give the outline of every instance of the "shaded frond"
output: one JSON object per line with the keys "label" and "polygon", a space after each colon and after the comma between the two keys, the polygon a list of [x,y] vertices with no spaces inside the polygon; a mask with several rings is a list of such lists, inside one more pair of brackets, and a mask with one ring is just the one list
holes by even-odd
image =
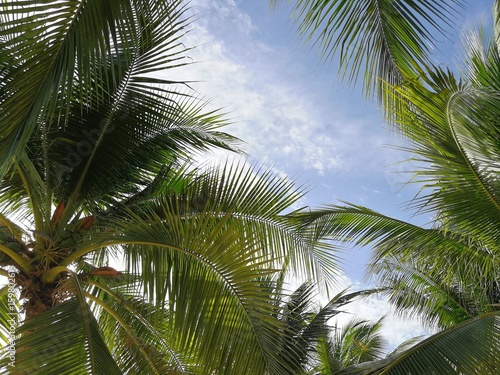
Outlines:
{"label": "shaded frond", "polygon": [[500,348],[500,312],[483,315],[469,320],[433,335],[404,352],[397,353],[379,361],[358,365],[336,373],[336,374],[367,375],[387,374],[388,375],[416,373],[434,373],[443,375],[460,373],[467,374],[477,374],[492,375],[497,374],[500,368],[500,359],[498,355]]}
{"label": "shaded frond", "polygon": [[82,374],[122,374],[111,355],[103,339],[98,324],[74,278],[76,295],[50,310],[32,319],[26,321],[15,331],[19,337],[16,341],[16,365],[13,369],[13,374],[34,373],[41,375],[54,373],[71,375]]}

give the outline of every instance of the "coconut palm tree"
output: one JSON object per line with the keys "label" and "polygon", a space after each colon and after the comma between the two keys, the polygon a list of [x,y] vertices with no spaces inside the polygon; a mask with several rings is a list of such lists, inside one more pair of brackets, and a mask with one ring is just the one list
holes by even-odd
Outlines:
{"label": "coconut palm tree", "polygon": [[314,283],[307,281],[290,293],[284,291],[284,271],[276,282],[270,285],[275,290],[271,294],[275,299],[275,304],[278,308],[277,317],[282,323],[283,336],[277,354],[289,363],[289,373],[298,374],[331,374],[335,370],[342,369],[350,365],[378,358],[379,353],[383,345],[378,331],[381,326],[381,322],[374,323],[352,320],[344,326],[332,325],[332,320],[344,312],[342,308],[356,300],[377,293],[378,289],[364,290],[348,293],[346,289],[338,293],[323,306],[320,306],[318,288]]}
{"label": "coconut palm tree", "polygon": [[376,360],[382,358],[384,343],[380,330],[381,330],[384,318],[376,322],[353,319],[343,326],[337,325],[333,326],[333,334],[326,336],[319,342],[316,350],[317,356],[316,364],[309,373],[320,375],[329,375],[334,374],[341,370],[353,365]]}
{"label": "coconut palm tree", "polygon": [[317,280],[334,275],[335,264],[330,245],[322,240],[318,232],[302,226],[287,213],[304,192],[268,170],[253,170],[238,164],[198,169],[186,163],[195,153],[214,147],[236,150],[236,140],[218,129],[226,123],[219,114],[205,110],[205,104],[195,99],[185,84],[158,77],[157,73],[186,65],[188,49],[180,41],[190,22],[183,1],[147,0],[26,1],[5,1],[0,4],[0,170],[0,275],[9,283],[0,290],[0,340],[16,352],[3,351],[0,372],[12,374],[161,374],[212,373],[235,374],[288,374],[288,358],[275,355],[275,345],[282,336],[282,323],[277,319],[268,288],[261,281],[281,269],[286,258],[292,270]]}
{"label": "coconut palm tree", "polygon": [[315,223],[317,230],[331,233],[333,238],[359,245],[370,245],[375,249],[370,271],[387,290],[388,298],[404,313],[411,316],[421,315],[422,320],[443,330],[409,349],[377,362],[357,366],[339,373],[346,374],[408,374],[413,373],[446,374],[497,374],[500,369],[500,311],[499,286],[500,186],[498,163],[500,156],[499,129],[499,77],[500,57],[498,45],[499,25],[499,1],[494,6],[494,31],[491,38],[485,38],[484,30],[466,34],[463,70],[458,74],[434,65],[422,66],[418,79],[409,76],[399,85],[384,82],[388,119],[409,142],[404,148],[413,155],[412,159],[418,166],[411,179],[423,188],[410,205],[413,210],[434,217],[429,226],[421,227],[386,216],[360,206],[348,205],[326,207],[322,213],[300,214],[305,223]]}

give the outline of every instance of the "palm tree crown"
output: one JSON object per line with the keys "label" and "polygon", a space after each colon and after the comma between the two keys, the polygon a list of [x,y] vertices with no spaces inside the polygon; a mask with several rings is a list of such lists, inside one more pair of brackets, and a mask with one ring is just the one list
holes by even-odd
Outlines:
{"label": "palm tree crown", "polygon": [[[188,49],[180,41],[190,22],[181,0],[84,0],[3,2],[0,6],[0,116],[3,124],[0,137],[0,275],[11,278],[19,315],[14,368],[8,355],[3,356],[0,371],[21,374],[166,374],[181,373],[288,374],[288,361],[275,355],[274,346],[280,339],[282,325],[269,301],[269,289],[263,281],[282,268],[286,258],[293,270],[318,279],[333,275],[335,264],[328,245],[312,227],[305,227],[283,211],[289,210],[304,192],[269,171],[249,169],[237,164],[198,170],[187,163],[192,154],[215,147],[237,151],[237,140],[219,129],[226,123],[220,114],[204,110],[204,103],[195,99],[185,83],[154,78],[154,72],[186,66]],[[1,341],[8,342],[12,337],[9,324],[12,296],[7,285],[0,292]],[[121,271],[111,266],[114,258],[123,263]]]}

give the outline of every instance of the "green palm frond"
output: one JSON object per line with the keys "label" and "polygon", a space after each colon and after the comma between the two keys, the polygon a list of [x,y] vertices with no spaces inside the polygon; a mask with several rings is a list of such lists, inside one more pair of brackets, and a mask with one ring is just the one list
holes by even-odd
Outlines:
{"label": "green palm frond", "polygon": [[[325,60],[332,60],[337,53],[339,54],[340,72],[352,82],[356,82],[360,73],[364,73],[364,89],[369,94],[378,87],[378,95],[384,95],[379,83],[380,79],[395,84],[400,83],[404,77],[416,76],[419,64],[427,64],[428,55],[434,46],[436,32],[443,35],[447,26],[453,24],[457,16],[457,11],[465,2],[458,0],[447,1],[361,0],[352,1],[338,0],[322,1],[298,0],[288,2],[293,7],[292,16],[296,21],[299,35],[304,39],[318,45]],[[278,0],[271,0],[271,4],[278,4]]]}
{"label": "green palm frond", "polygon": [[[293,268],[320,280],[322,275],[335,268],[332,258],[323,264],[316,260],[317,254],[323,254],[325,247],[319,239],[310,238],[286,215],[279,214],[302,196],[290,182],[267,171],[244,170],[238,165],[228,165],[221,169],[211,169],[204,173],[164,184],[158,183],[148,192],[130,201],[115,212],[103,216],[103,223],[96,219],[96,228],[74,253],[60,263],[65,266],[102,247],[121,246],[127,266],[127,274],[137,275],[142,296],[148,299],[160,310],[167,309],[170,315],[167,331],[171,333],[178,349],[187,359],[195,355],[202,371],[240,369],[241,373],[261,373],[266,370],[275,373],[287,373],[287,364],[278,356],[276,349],[283,327],[277,317],[280,307],[268,302],[276,296],[262,280],[275,274],[287,259],[294,258]],[[306,268],[298,259],[306,259],[310,268]]]}
{"label": "green palm frond", "polygon": [[479,29],[471,29],[464,33],[462,37],[462,48],[460,49],[462,56],[463,74],[467,81],[475,86],[483,88],[490,88],[496,90],[500,88],[498,83],[500,79],[500,57],[498,47],[493,35],[492,35],[482,27]]}
{"label": "green palm frond", "polygon": [[[161,249],[157,246],[128,247],[127,256],[136,271],[145,274],[147,269],[154,278],[145,277],[144,282],[146,294],[160,299],[168,295],[171,309],[176,311],[175,320],[183,324],[187,321],[195,322],[201,319],[216,319],[219,309],[224,309],[225,313],[218,313],[235,321],[233,329],[238,329],[240,341],[244,339],[248,324],[254,325],[260,318],[267,322],[264,326],[255,327],[250,331],[259,332],[260,349],[267,358],[255,360],[253,365],[245,362],[249,372],[254,366],[273,366],[280,361],[275,358],[276,352],[270,348],[277,343],[271,324],[280,325],[279,321],[273,321],[277,307],[264,302],[270,299],[269,289],[263,286],[261,279],[274,269],[279,269],[286,256],[292,259],[293,268],[297,270],[305,266],[296,259],[306,259],[312,266],[309,275],[318,277],[328,271],[315,260],[317,252],[321,253],[310,240],[278,213],[301,196],[288,181],[280,179],[267,171],[260,173],[229,165],[224,169],[214,169],[196,179],[185,190],[156,201],[155,206],[147,205],[156,218],[135,220],[127,216],[127,230],[119,230],[123,234],[133,234],[143,240],[146,234],[137,232],[147,231],[150,238],[157,237],[151,243],[170,243],[176,246],[169,249]],[[242,352],[225,351],[225,361],[241,361],[251,355],[246,352],[253,344],[235,344],[233,349]],[[218,317],[215,322],[211,322],[203,333],[203,337],[212,340],[215,328],[222,332],[225,319]],[[245,311],[246,294],[260,307],[255,311]],[[207,353],[207,357],[215,361],[219,355],[206,347],[203,340],[200,352]],[[178,333],[187,330],[183,339],[186,345],[194,340],[187,327],[174,330]],[[204,317],[199,315],[200,311],[210,311],[210,316]],[[226,292],[216,288],[218,284],[227,286]],[[169,233],[174,236],[168,239],[159,237]],[[208,308],[214,301],[221,301],[215,307]],[[152,225],[163,221],[162,226]],[[171,275],[167,280],[161,275]],[[249,339],[255,340],[254,336],[250,334]],[[212,276],[201,276],[207,272]],[[217,307],[213,314],[210,309]],[[227,337],[232,338],[230,330]],[[136,206],[133,212],[139,212]]]}
{"label": "green palm frond", "polygon": [[[163,225],[153,225],[150,221],[138,226],[139,222],[130,220],[130,229],[121,231],[124,241],[128,239],[139,244],[126,247],[126,257],[133,270],[141,271],[144,288],[148,296],[158,304],[166,297],[168,306],[173,315],[171,331],[177,335],[182,351],[188,354],[195,350],[200,354],[199,360],[209,368],[246,368],[250,371],[261,372],[269,366],[276,365],[277,361],[272,359],[279,322],[272,318],[276,308],[269,304],[269,289],[262,286],[261,278],[273,272],[274,258],[259,256],[263,245],[258,239],[260,233],[241,235],[239,222],[229,217],[215,217],[206,214],[191,218],[180,218],[176,215],[162,217]],[[144,246],[147,239],[151,246]]]}
{"label": "green palm frond", "polygon": [[225,218],[229,227],[238,228],[239,233],[258,236],[261,242],[254,252],[257,257],[264,255],[271,257],[278,270],[287,255],[293,270],[320,281],[324,277],[332,279],[337,270],[334,258],[334,250],[323,237],[312,231],[299,228],[293,216],[281,213],[292,205],[303,195],[303,190],[295,187],[292,182],[276,175],[270,170],[247,168],[240,164],[226,164],[223,168],[211,168],[191,177],[191,182],[181,191],[164,191],[164,197],[144,201],[136,206],[128,206],[136,213],[141,213],[141,207],[146,209],[146,216],[153,211],[154,221],[163,220],[167,218],[177,220],[178,215],[187,220],[217,220]]}
{"label": "green palm frond", "polygon": [[[86,130],[82,132],[82,123],[67,126],[65,131],[54,135],[53,148],[50,149],[52,181],[57,184],[53,189],[59,198],[67,200],[73,197],[84,204],[88,210],[94,212],[129,198],[138,192],[140,188],[151,183],[164,166],[179,162],[198,151],[207,149],[212,146],[230,148],[231,138],[216,130],[223,122],[217,114],[202,113],[203,106],[196,106],[188,102],[184,105],[183,101],[178,101],[179,108],[162,108],[166,103],[157,102],[153,109],[140,104],[137,96],[124,100],[126,114],[124,118],[119,117],[111,122],[112,131],[94,129],[92,117],[87,120]],[[92,143],[100,135],[104,135],[99,145]],[[144,117],[149,113],[153,116],[145,121]],[[115,166],[112,170],[106,166],[111,163]]]}
{"label": "green palm frond", "polygon": [[471,319],[433,335],[408,350],[397,353],[379,361],[365,363],[337,372],[338,375],[378,375],[385,374],[390,375],[416,373],[438,374],[442,375],[453,374],[477,374],[492,375],[497,374],[500,368],[500,359],[498,355],[500,348],[500,312],[493,312]]}
{"label": "green palm frond", "polygon": [[[55,106],[46,113],[46,107],[41,108],[36,131],[31,138],[20,143],[25,152],[14,152],[17,156],[6,161],[13,169],[0,185],[2,204],[7,213],[14,213],[38,232],[51,237],[53,228],[47,227],[52,213],[54,201],[67,203],[59,225],[63,226],[83,209],[87,212],[96,213],[124,203],[158,180],[166,166],[181,163],[195,153],[213,147],[220,147],[233,150],[235,139],[218,129],[226,123],[218,112],[205,111],[206,104],[191,97],[189,92],[178,91],[175,82],[150,77],[152,72],[182,66],[186,51],[179,39],[190,21],[183,16],[186,9],[179,1],[127,2],[129,9],[123,11],[133,24],[126,28],[119,17],[116,21],[121,32],[102,44],[110,43],[109,50],[103,56],[91,55],[97,59],[74,63],[77,77],[67,86],[71,88],[62,102],[46,99]],[[32,20],[19,8],[23,15],[14,22],[20,23]],[[93,5],[85,5],[85,11],[92,11]],[[56,15],[63,20],[65,12]],[[81,69],[91,72],[86,77]],[[5,3],[5,13],[10,8]],[[5,77],[6,85],[11,78]],[[40,25],[45,19],[40,16]]]}
{"label": "green palm frond", "polygon": [[33,162],[26,153],[23,153],[19,159],[13,165],[14,169],[7,178],[1,180],[0,185],[0,203],[5,214],[13,216],[15,214],[17,220],[28,224],[39,231],[44,230],[42,223],[50,221],[51,207],[52,203],[48,191],[46,184]]}
{"label": "green palm frond", "polygon": [[317,341],[329,332],[330,328],[327,323],[329,319],[340,312],[338,309],[343,304],[337,303],[336,299],[316,313],[316,306],[315,298],[317,297],[314,284],[305,282],[290,294],[283,303],[281,318],[284,324],[284,331],[285,335],[280,352],[280,356],[289,363],[290,368],[293,369],[293,373],[300,373],[308,364],[314,351]]}
{"label": "green palm frond", "polygon": [[[64,2],[56,1],[49,1],[42,4],[36,1],[3,2],[0,9],[2,47],[1,62],[3,83],[0,98],[2,105],[1,115],[3,122],[8,124],[3,131],[1,146],[1,176],[10,168],[14,156],[20,156],[29,138],[38,126],[40,120],[57,114],[57,108],[63,108],[71,96],[72,87],[76,80],[87,81],[94,74],[103,75],[104,62],[113,54],[117,39],[124,40],[132,39],[131,31],[135,30],[134,10],[130,1],[119,1],[112,3],[97,1],[89,1],[84,4],[80,1],[69,0]],[[98,62],[96,71],[93,70],[94,65],[86,62]]]}
{"label": "green palm frond", "polygon": [[[231,148],[232,137],[217,130],[224,122],[217,113],[203,113],[204,105],[192,98],[187,89],[177,89],[184,83],[151,77],[151,73],[185,65],[187,48],[179,41],[190,22],[184,15],[186,8],[181,1],[126,1],[106,5],[91,0],[83,6],[81,1],[68,1],[67,8],[59,1],[53,16],[60,21],[61,27],[52,29],[46,12],[30,14],[37,10],[25,2],[26,9],[7,3],[1,6],[7,17],[16,17],[15,26],[6,23],[6,42],[18,28],[32,28],[31,22],[39,22],[41,30],[50,29],[54,38],[47,37],[47,43],[56,50],[52,56],[44,46],[42,55],[54,60],[44,65],[27,51],[17,70],[10,68],[5,71],[2,105],[9,128],[3,129],[6,151],[2,153],[5,173],[22,154],[22,150],[27,146],[32,161],[49,188],[74,205],[83,199],[90,201],[99,195],[110,199],[111,191],[118,188],[118,196],[130,194],[137,184],[148,180],[161,164],[177,158],[187,158],[185,154],[213,146]],[[27,67],[42,80],[54,79],[58,86],[38,87],[35,82],[25,83],[28,75],[19,73]],[[9,97],[15,93],[15,108],[9,108]],[[11,43],[33,44],[33,39],[22,39]],[[21,109],[24,94],[29,111]],[[116,162],[116,168],[103,168],[110,162]],[[75,213],[68,208],[65,219]],[[96,31],[99,37],[87,31],[86,29]],[[39,90],[37,95],[30,90]],[[94,12],[100,16],[92,18]]]}
{"label": "green palm frond", "polygon": [[[16,342],[16,356],[15,367],[9,369],[11,374],[22,374],[27,373],[40,375],[57,373],[70,375],[83,374],[122,374],[111,355],[104,341],[97,322],[86,301],[81,288],[77,280],[73,277],[72,281],[74,285],[73,291],[75,295],[59,305],[35,318],[24,322],[15,333],[20,336]],[[5,362],[1,365],[6,366]]]}
{"label": "green palm frond", "polygon": [[[470,318],[492,310],[491,304],[495,302],[495,297],[488,294],[494,285],[483,285],[489,282],[495,285],[495,279],[480,276],[479,280],[471,278],[472,272],[467,272],[465,277],[455,266],[453,271],[439,266],[438,262],[431,263],[421,260],[417,256],[413,263],[404,263],[392,257],[387,257],[372,266],[370,272],[375,276],[378,285],[384,286],[384,293],[392,304],[397,307],[397,312],[406,317],[420,317],[422,323],[428,327],[432,327],[437,324],[440,328],[447,328]],[[469,267],[470,263],[464,262],[462,268]],[[473,275],[481,275],[479,271]]]}
{"label": "green palm frond", "polygon": [[[398,256],[404,256],[404,251],[413,252],[405,247],[406,243],[423,244],[429,244],[429,247],[421,245],[422,249],[438,246],[446,247],[451,244],[455,246],[456,242],[452,237],[448,238],[444,233],[436,229],[428,229],[390,217],[364,207],[346,203],[345,206],[332,205],[309,212],[298,212],[293,215],[306,227],[314,224],[324,236],[330,236],[333,240],[349,242],[358,245],[370,245],[378,247],[389,243],[393,245],[392,251],[397,251]],[[382,255],[388,253],[387,248]]]}
{"label": "green palm frond", "polygon": [[[325,234],[329,233],[332,239],[353,243],[357,245],[371,245],[375,250],[369,272],[378,276],[382,287],[389,287],[388,293],[395,304],[404,309],[415,309],[420,312],[429,312],[431,317],[424,315],[431,321],[440,318],[445,326],[489,310],[488,305],[495,302],[498,288],[498,266],[497,248],[487,246],[453,227],[424,228],[399,220],[388,217],[360,206],[349,205],[328,207],[315,213],[297,214],[304,224],[315,223]],[[425,297],[431,291],[436,294]],[[448,310],[453,305],[453,312]],[[456,312],[457,316],[452,318]]]}
{"label": "green palm frond", "polygon": [[406,149],[416,155],[413,160],[417,161],[422,167],[415,171],[415,182],[423,184],[423,194],[413,201],[413,207],[423,212],[438,213],[437,220],[445,224],[452,222],[457,229],[465,230],[485,242],[490,246],[495,246],[494,238],[498,236],[500,204],[500,187],[497,162],[500,152],[500,145],[498,141],[496,112],[500,96],[493,90],[465,86],[456,80],[453,75],[436,68],[427,80],[428,88],[416,83],[410,83],[397,91],[407,99],[407,107],[399,113],[399,129],[407,136],[411,143]]}
{"label": "green palm frond", "polygon": [[177,351],[175,346],[174,335],[167,330],[168,324],[168,315],[164,310],[146,302],[142,298],[139,290],[130,285],[108,287],[109,277],[95,280],[89,280],[88,296],[93,302],[100,326],[106,343],[124,374],[136,374],[140,373],[157,374],[188,374],[186,359],[181,352]]}

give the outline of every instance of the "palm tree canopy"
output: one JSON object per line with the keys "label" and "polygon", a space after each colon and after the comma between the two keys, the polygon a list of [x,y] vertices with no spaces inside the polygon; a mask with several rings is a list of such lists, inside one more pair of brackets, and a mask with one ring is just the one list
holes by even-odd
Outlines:
{"label": "palm tree canopy", "polygon": [[[412,57],[416,63],[410,67],[401,62],[395,64],[399,76],[359,63],[370,56],[365,52],[345,54],[358,41],[365,41],[356,51],[366,48],[373,52],[369,37],[376,41],[379,35],[377,28],[365,29],[354,24],[370,25],[370,18],[361,18],[362,5],[386,2],[356,2],[326,1],[319,4],[299,0],[295,9],[301,23],[309,17],[321,17],[324,9],[336,11],[347,20],[354,14],[350,28],[345,28],[338,18],[310,18],[320,22],[304,24],[303,30],[328,29],[334,30],[320,35],[331,40],[331,45],[342,50],[346,65],[352,67],[354,74],[364,70],[367,75],[374,73],[382,91],[387,119],[408,143],[402,149],[409,152],[416,168],[411,181],[420,184],[422,190],[410,203],[410,209],[433,217],[429,226],[421,227],[386,216],[363,207],[346,204],[342,206],[328,206],[313,213],[297,213],[298,219],[305,225],[315,224],[318,231],[330,234],[333,239],[360,245],[373,245],[374,253],[370,273],[378,278],[390,300],[405,314],[412,316],[420,315],[427,324],[439,326],[443,331],[401,354],[373,364],[361,365],[345,372],[358,374],[457,373],[478,373],[493,374],[498,372],[499,342],[498,312],[500,291],[498,239],[500,235],[500,184],[498,164],[500,150],[498,117],[499,97],[498,1],[494,2],[494,30],[489,40],[483,31],[472,31],[465,35],[463,71],[457,73],[432,64],[425,58]],[[401,42],[409,49],[413,46],[411,40],[402,38]],[[351,56],[358,61],[357,65],[348,60]],[[434,2],[425,2],[431,6],[440,6]],[[404,1],[390,2],[400,6]],[[419,8],[421,2],[410,2]],[[399,18],[392,21],[402,24]],[[347,33],[353,33],[350,40]]]}
{"label": "palm tree canopy", "polygon": [[[288,262],[296,273],[317,280],[332,279],[337,269],[331,246],[312,226],[302,226],[288,213],[304,192],[273,172],[233,164],[201,170],[185,162],[196,153],[215,147],[238,151],[238,140],[220,130],[227,122],[220,113],[206,110],[206,103],[196,99],[186,83],[154,78],[154,73],[184,66],[189,51],[181,42],[189,24],[183,0],[120,0],[109,2],[98,0],[28,1],[0,3],[0,117],[3,125],[0,134],[0,275],[5,276],[14,268],[18,314],[22,309],[27,317],[18,328],[16,373],[41,374],[147,374],[185,373],[290,374],[287,362],[276,354],[275,345],[280,342],[283,325],[276,315],[277,307],[268,302],[274,298],[266,282]],[[2,306],[0,340],[9,341],[9,289],[0,289],[0,302]],[[3,354],[0,371],[10,371],[8,355]],[[123,261],[123,272],[111,267],[116,259]]]}

